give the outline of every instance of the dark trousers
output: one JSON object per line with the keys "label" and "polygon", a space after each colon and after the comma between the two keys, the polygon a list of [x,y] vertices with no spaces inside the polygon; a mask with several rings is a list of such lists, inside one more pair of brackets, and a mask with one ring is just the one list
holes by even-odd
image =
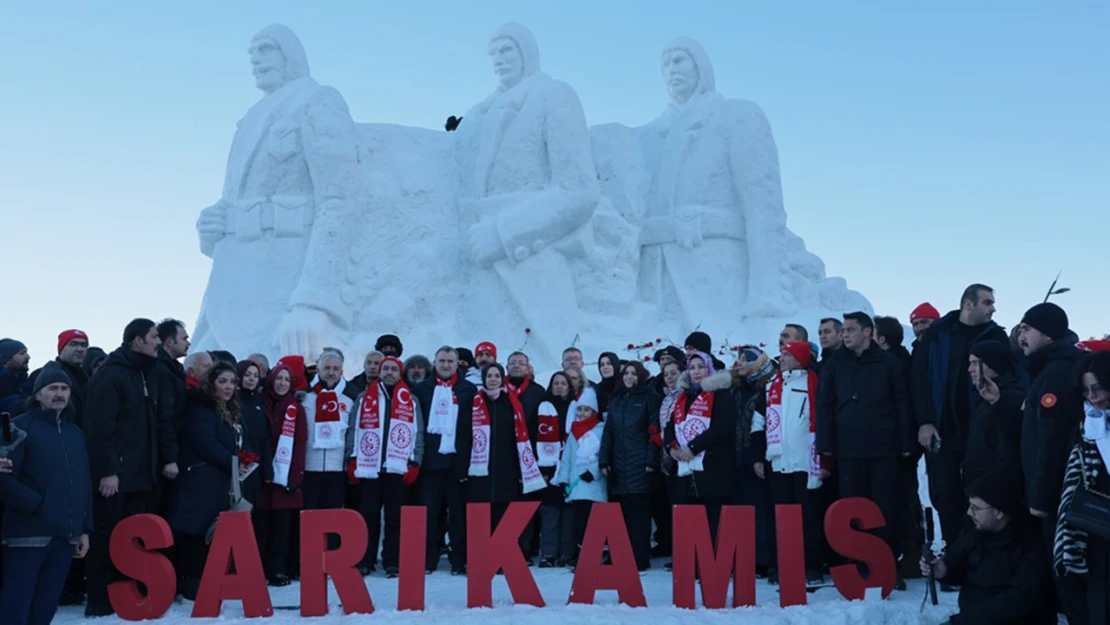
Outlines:
{"label": "dark trousers", "polygon": [[74,552],[75,547],[67,540],[55,537],[48,545],[41,547],[4,547],[4,576],[6,581],[0,596],[0,623],[7,625],[48,625],[54,618]]}
{"label": "dark trousers", "polygon": [[174,537],[178,555],[178,576],[198,583],[203,573],[209,549],[203,534],[185,534],[175,532]]}
{"label": "dark trousers", "polygon": [[384,528],[385,539],[381,551],[381,559],[384,569],[399,567],[399,553],[401,510],[402,506],[407,504],[409,489],[403,482],[403,476],[388,474],[383,471],[377,479],[361,479],[358,485],[359,511],[366,523],[368,532],[368,542],[367,551],[361,563],[367,566],[374,566],[377,561],[379,541],[382,535],[382,524],[383,508],[385,521]]}
{"label": "dark trousers", "polygon": [[900,533],[900,548],[896,553],[896,557],[902,556],[898,568],[903,577],[910,578],[920,577],[919,562],[925,540],[925,534],[923,526],[923,511],[919,495],[918,458],[902,458],[900,462],[903,512]]}
{"label": "dark trousers", "polygon": [[119,575],[111,561],[109,552],[110,538],[113,530],[120,521],[129,516],[153,512],[156,508],[156,500],[153,491],[140,492],[119,493],[106,499],[94,491],[93,498],[94,532],[90,538],[90,548],[86,563],[87,591],[87,611],[94,613],[107,612],[111,610],[106,586]]}
{"label": "dark trousers", "polygon": [[943,444],[940,453],[927,452],[925,456],[930,500],[940,520],[941,534],[947,546],[954,544],[959,535],[968,507],[968,500],[962,472],[964,454],[945,451]]}
{"label": "dark trousers", "polygon": [[823,519],[820,503],[820,491],[807,489],[808,474],[803,472],[783,473],[771,471],[766,475],[773,505],[787,505],[796,504],[802,506],[803,534],[806,569],[810,572],[820,572],[826,551],[823,528]]}
{"label": "dark trousers", "polygon": [[572,507],[563,501],[559,503],[544,503],[539,510],[541,522],[540,537],[540,551],[541,557],[551,557],[558,561],[564,559],[568,560],[573,558],[575,554],[574,516]]}
{"label": "dark trousers", "polygon": [[276,575],[288,575],[288,564],[290,548],[292,543],[292,529],[294,516],[298,511],[290,510],[256,510],[253,516],[253,520],[257,541],[267,577],[272,577]]}
{"label": "dark trousers", "polygon": [[[440,470],[421,474],[421,500],[427,511],[427,537],[426,566],[433,569],[439,561],[441,540],[446,530],[450,545],[449,558],[452,569],[461,570],[466,564],[466,501],[464,487],[450,470]],[[444,511],[446,511],[446,523],[444,523]]]}
{"label": "dark trousers", "polygon": [[650,565],[651,519],[651,503],[649,495],[621,495],[611,497],[612,501],[620,504],[622,513],[638,569],[647,569]]}
{"label": "dark trousers", "polygon": [[573,558],[576,562],[580,554],[583,541],[589,518],[594,502],[586,500],[576,500],[568,503],[571,506],[573,517],[575,553]]}
{"label": "dark trousers", "polygon": [[658,550],[663,555],[669,555],[672,550],[673,531],[672,526],[672,509],[665,476],[658,470],[648,476],[651,492],[650,498],[651,518],[655,525],[654,540]]}
{"label": "dark trousers", "polygon": [[885,525],[874,532],[887,543],[893,552],[897,553],[898,530],[901,522],[900,471],[898,457],[883,457],[881,458],[837,458],[837,466],[841,498],[862,497],[870,499],[878,506],[884,517]]}
{"label": "dark trousers", "polygon": [[329,472],[311,472],[305,471],[302,487],[304,510],[339,509],[344,507],[347,482],[347,475],[345,471]]}

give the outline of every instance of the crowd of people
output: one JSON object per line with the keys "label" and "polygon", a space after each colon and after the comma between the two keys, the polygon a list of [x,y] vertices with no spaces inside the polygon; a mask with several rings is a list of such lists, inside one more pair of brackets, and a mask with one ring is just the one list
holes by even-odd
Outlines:
{"label": "crowd of people", "polygon": [[[221,511],[250,509],[268,582],[281,587],[298,578],[298,510],[352,508],[365,518],[370,543],[358,569],[397,577],[402,505],[427,507],[427,574],[436,573],[445,557],[451,575],[466,575],[466,503],[489,503],[495,525],[513,501],[539,501],[539,511],[518,541],[530,566],[574,567],[593,503],[619,502],[639,569],[668,564],[672,542],[671,505],[702,505],[715,538],[724,505],[752,505],[757,513],[757,573],[775,583],[774,505],[801,504],[807,584],[823,585],[829,566],[842,562],[827,546],[821,526],[826,509],[838,498],[867,497],[881,509],[886,524],[874,530],[899,558],[896,589],[905,590],[905,578],[931,574],[960,599],[952,623],[1048,623],[1064,612],[1071,623],[1110,623],[1110,524],[1104,504],[1110,489],[1110,341],[1078,341],[1062,308],[1049,302],[1031,307],[1010,334],[992,321],[996,304],[992,288],[976,283],[965,290],[956,309],[943,316],[927,303],[909,315],[915,340],[907,350],[898,319],[853,312],[820,321],[815,345],[804,325],[787,324],[774,351],[757,344],[715,350],[710,335],[695,330],[682,345],[658,346],[654,376],[641,359],[604,351],[588,369],[580,348],[564,350],[561,370],[539,381],[526,353],[516,350],[501,361],[497,346],[485,341],[471,349],[447,346],[402,360],[405,347],[396,335],[382,335],[350,381],[343,378],[347,355],[329,347],[312,362],[289,355],[272,364],[264,355],[192,351],[183,322],[135,319],[125,327],[121,346],[106,354],[78,329],[60,333],[57,358],[30,374],[28,349],[16,339],[0,339],[0,411],[7,412],[0,444],[0,506],[3,514],[0,621],[12,625],[49,623],[58,604],[85,604],[86,617],[111,615],[106,585],[117,576],[109,557],[110,532],[128,514],[162,514],[174,532],[179,594],[194,599],[216,521]],[[917,468],[923,455],[945,549],[937,555],[925,543]]]}

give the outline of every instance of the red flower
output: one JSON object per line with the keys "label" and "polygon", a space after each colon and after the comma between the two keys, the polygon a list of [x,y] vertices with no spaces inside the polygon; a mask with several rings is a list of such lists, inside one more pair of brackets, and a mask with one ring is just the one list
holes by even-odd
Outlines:
{"label": "red flower", "polygon": [[633,343],[629,343],[627,347],[628,351],[629,350],[635,349],[635,345]]}
{"label": "red flower", "polygon": [[241,464],[244,466],[248,466],[253,463],[258,462],[259,456],[255,453],[248,451],[244,450],[239,452],[238,456]]}
{"label": "red flower", "polygon": [[662,339],[657,337],[656,342],[661,344],[662,343]]}
{"label": "red flower", "polygon": [[654,342],[650,341],[646,344],[647,347],[651,347],[654,346]]}
{"label": "red flower", "polygon": [[652,358],[644,356],[644,362],[650,362]]}
{"label": "red flower", "polygon": [[531,333],[531,329],[529,328],[525,328],[524,332],[527,334],[529,334]]}

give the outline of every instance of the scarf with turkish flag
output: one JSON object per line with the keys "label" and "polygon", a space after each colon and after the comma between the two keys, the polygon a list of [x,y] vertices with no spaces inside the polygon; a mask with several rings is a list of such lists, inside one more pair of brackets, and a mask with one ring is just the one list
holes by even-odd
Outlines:
{"label": "scarf with turkish flag", "polygon": [[[530,493],[545,488],[547,484],[540,472],[529,438],[523,410],[516,392],[505,388],[512,406],[517,453],[524,493]],[[467,474],[477,477],[489,476],[491,419],[484,391],[480,391],[475,395],[472,417],[473,433],[470,468]]]}
{"label": "scarf with turkish flag", "polygon": [[[780,371],[770,385],[767,397],[766,434],[766,455],[769,460],[783,456],[783,416],[794,419],[795,415],[783,415],[784,373]],[[823,460],[816,448],[816,418],[815,401],[819,377],[814,371],[806,369],[805,374],[807,378],[807,395],[800,408],[808,414],[798,415],[808,420],[808,448],[809,464],[807,488],[813,490],[820,488],[822,481]]]}
{"label": "scarf with turkish flag", "polygon": [[[360,402],[357,435],[355,477],[377,479],[382,467],[382,432],[385,419],[385,402],[382,396],[387,390],[381,382],[369,385]],[[415,427],[415,403],[409,388],[402,380],[394,388],[391,396],[388,437],[385,447],[384,467],[387,473],[403,475],[408,471],[408,464],[413,454],[416,434]]]}
{"label": "scarf with turkish flag", "polygon": [[562,449],[562,443],[559,432],[558,413],[554,405],[548,401],[544,401],[538,408],[537,454],[540,467],[553,467],[557,465]]}
{"label": "scarf with turkish flag", "polygon": [[[679,444],[688,448],[690,443],[709,428],[713,410],[714,393],[709,391],[699,391],[688,412],[685,408],[686,400],[686,390],[679,393],[675,404],[674,421],[675,436]],[[704,469],[703,463],[705,451],[699,453],[689,462],[682,461],[678,462],[678,476],[685,476]]]}
{"label": "scarf with turkish flag", "polygon": [[345,445],[345,432],[348,426],[346,420],[343,416],[341,407],[346,405],[346,400],[343,394],[346,384],[342,378],[334,389],[326,389],[322,380],[317,376],[313,381],[311,390],[315,395],[314,436],[314,449],[342,449]]}

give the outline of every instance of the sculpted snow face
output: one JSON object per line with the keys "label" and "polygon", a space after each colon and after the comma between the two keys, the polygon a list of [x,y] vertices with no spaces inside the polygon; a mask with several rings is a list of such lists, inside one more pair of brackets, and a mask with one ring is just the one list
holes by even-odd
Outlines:
{"label": "sculpted snow face", "polygon": [[463,253],[467,292],[458,322],[462,336],[492,340],[499,345],[522,341],[525,327],[536,328],[528,351],[553,362],[559,350],[573,339],[578,309],[570,261],[587,255],[593,245],[587,226],[600,197],[583,110],[574,89],[540,72],[538,47],[530,30],[513,22],[498,29],[491,37],[487,49],[500,84],[496,91],[466,113],[458,129],[456,149],[459,181],[459,213],[464,235]]}
{"label": "sculpted snow face", "polygon": [[201,251],[214,260],[197,327],[195,342],[198,349],[223,348],[239,354],[258,350],[315,356],[326,341],[339,337],[353,314],[341,299],[343,257],[348,248],[353,206],[359,187],[354,127],[343,98],[332,88],[319,86],[309,75],[308,60],[297,37],[286,27],[274,24],[257,33],[248,49],[255,84],[266,96],[247,111],[234,136],[228,160],[222,196],[216,204],[203,210],[197,224]]}

